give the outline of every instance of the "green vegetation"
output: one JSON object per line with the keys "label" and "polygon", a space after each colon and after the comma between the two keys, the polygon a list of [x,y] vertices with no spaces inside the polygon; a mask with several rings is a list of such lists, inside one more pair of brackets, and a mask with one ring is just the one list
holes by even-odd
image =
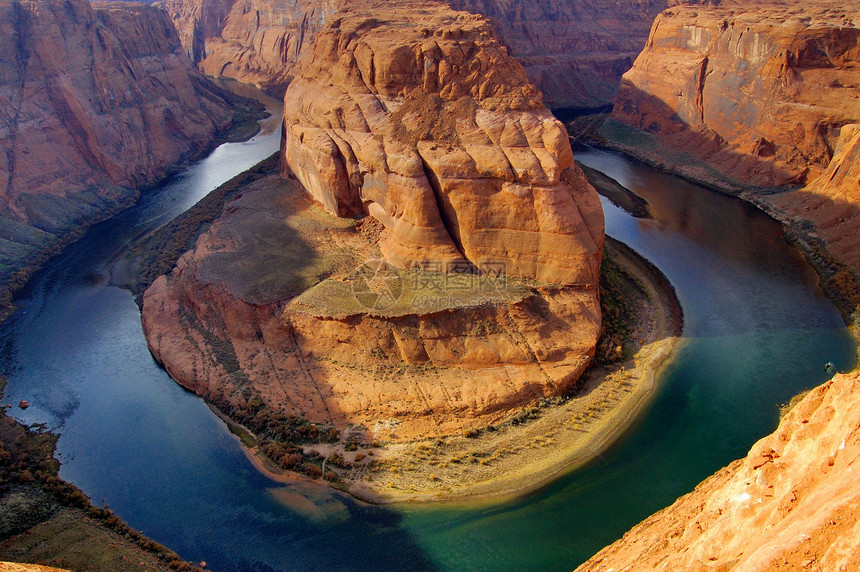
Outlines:
{"label": "green vegetation", "polygon": [[601,306],[603,317],[603,332],[598,342],[594,360],[594,365],[607,364],[630,359],[635,353],[637,349],[633,336],[637,325],[637,306],[649,300],[638,282],[623,270],[612,258],[613,248],[628,248],[621,244],[607,237],[607,246],[604,250],[600,279]]}

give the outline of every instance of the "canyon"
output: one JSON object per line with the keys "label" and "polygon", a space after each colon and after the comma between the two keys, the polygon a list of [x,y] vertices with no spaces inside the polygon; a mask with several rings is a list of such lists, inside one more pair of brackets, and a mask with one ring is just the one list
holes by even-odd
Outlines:
{"label": "canyon", "polygon": [[[545,107],[596,108],[616,101],[600,133],[611,146],[753,202],[823,249],[851,290],[860,270],[860,37],[857,0],[833,4],[749,0],[683,3],[642,0],[629,4],[583,0],[571,3],[463,0],[418,4],[367,1],[162,0],[163,11],[139,5],[34,0],[2,6],[2,102],[7,103],[0,158],[8,182],[0,190],[4,281],[21,284],[32,266],[84,226],[134,201],[139,187],[165,176],[176,163],[197,155],[234,122],[234,101],[200,74],[249,81],[285,96],[281,152],[226,198],[211,225],[202,225],[185,253],[149,287],[142,299],[142,321],[150,351],[177,382],[220,408],[270,411],[337,429],[343,440],[400,442],[471,432],[511,418],[521,408],[572,388],[592,359],[601,329],[597,287],[604,233],[601,203],[577,166],[564,129]],[[852,371],[815,388],[786,414],[775,433],[756,443],[748,456],[728,466],[597,554],[581,569],[692,568],[857,568],[857,499],[851,479],[858,447],[860,376]],[[860,307],[849,290],[840,309],[848,316]]]}
{"label": "canyon", "polygon": [[158,181],[182,162],[210,149],[215,137],[233,125],[235,98],[206,81],[186,57],[170,20],[162,11],[139,4],[91,3],[85,0],[34,0],[7,2],[0,6],[0,104],[0,222],[4,231],[0,241],[0,305],[6,310],[13,294],[45,259],[82,233],[83,228],[134,202],[141,186]]}
{"label": "canyon", "polygon": [[823,239],[830,253],[856,273],[860,268],[856,238],[860,227],[856,205],[860,195],[860,179],[856,177],[860,115],[860,5],[855,1],[839,4],[743,0],[707,6],[681,5],[668,9],[656,18],[646,47],[623,78],[610,122],[602,130],[625,151],[756,202],[777,218],[789,222],[810,221],[814,237]]}
{"label": "canyon", "polygon": [[[504,419],[525,404],[566,391],[583,372],[591,357],[601,328],[597,284],[603,241],[603,215],[597,195],[575,164],[563,126],[545,108],[521,66],[509,56],[485,18],[438,5],[404,6],[371,3],[340,11],[319,34],[286,92],[281,160],[285,180],[270,174],[243,191],[168,275],[156,279],[143,298],[143,324],[152,352],[178,382],[203,396],[239,408],[256,398],[273,411],[336,427],[364,439],[407,440],[479,428]],[[392,291],[372,290],[389,280]]]}
{"label": "canyon", "polygon": [[[454,9],[480,14],[489,18],[502,41],[525,67],[531,81],[543,93],[544,101],[551,107],[592,108],[612,104],[619,80],[644,45],[653,18],[668,5],[667,0],[637,0],[633,2],[578,0],[572,2],[505,0],[500,2],[479,0],[451,0],[448,4]],[[315,35],[339,9],[362,4],[351,0],[304,0],[288,3],[265,0],[162,0],[158,4],[168,12],[175,23],[187,53],[205,74],[220,77],[228,77],[259,85],[276,93],[282,93],[293,76],[302,53],[311,47]]]}
{"label": "canyon", "polygon": [[[818,268],[824,285],[855,329],[860,302],[857,291],[860,183],[860,4],[736,1],[704,6],[674,6],[657,17],[644,51],[623,78],[613,112],[598,132],[613,147],[751,201],[787,225],[788,232]],[[581,566],[579,570],[629,570],[641,568],[766,570],[774,568],[844,570],[857,568],[858,500],[852,474],[858,452],[858,420],[852,411],[860,393],[860,377],[854,370],[813,389],[783,417],[777,430],[754,445],[748,456],[722,469],[672,505],[645,520]]]}

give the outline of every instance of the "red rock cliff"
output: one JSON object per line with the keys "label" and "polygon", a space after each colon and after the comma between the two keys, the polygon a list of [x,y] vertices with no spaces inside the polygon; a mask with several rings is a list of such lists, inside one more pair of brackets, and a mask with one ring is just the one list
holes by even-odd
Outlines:
{"label": "red rock cliff", "polygon": [[502,263],[509,274],[568,284],[597,284],[603,240],[603,217],[598,197],[575,164],[565,129],[541,103],[539,92],[530,84],[521,65],[509,56],[485,18],[437,6],[389,9],[384,4],[366,8],[340,11],[317,37],[313,53],[286,92],[282,152],[286,171],[295,176],[330,213],[342,216],[371,214],[386,227],[381,247],[386,258],[400,268],[422,267],[435,262],[468,261],[481,268],[491,263]]}
{"label": "red rock cliff", "polygon": [[[381,4],[338,12],[320,33],[286,94],[283,161],[295,178],[285,179],[274,174],[243,190],[167,276],[158,278],[143,296],[143,326],[152,352],[178,382],[213,401],[240,406],[255,397],[272,410],[345,429],[350,425],[374,438],[401,440],[448,434],[497,422],[539,398],[563,393],[579,378],[592,357],[601,326],[597,284],[603,239],[602,211],[596,194],[575,165],[563,126],[549,114],[521,67],[500,44],[486,19],[437,4],[410,4],[408,9]],[[449,262],[528,278],[444,272]],[[381,255],[409,270],[377,272]]]}
{"label": "red rock cliff", "polygon": [[792,1],[779,3],[762,0],[741,0],[708,6],[676,6],[665,11],[655,21],[647,45],[623,80],[612,116],[617,121],[655,135],[656,139],[637,139],[638,143],[618,139],[629,151],[708,182],[739,191],[754,186],[791,188],[792,192],[755,198],[778,217],[793,221],[808,219],[837,259],[860,271],[856,236],[860,235],[860,178],[856,177],[857,126],[860,122],[860,2],[850,0],[841,3]]}
{"label": "red rock cliff", "polygon": [[163,176],[177,161],[206,149],[216,132],[232,123],[232,111],[223,99],[210,89],[185,56],[169,17],[162,11],[142,5],[101,3],[91,5],[85,0],[22,0],[0,4],[0,175],[0,219],[4,230],[2,255],[3,283],[15,277],[15,273],[61,242],[72,227],[95,221],[134,199],[135,188]]}
{"label": "red rock cliff", "polygon": [[746,458],[736,461],[704,481],[692,492],[644,521],[581,566],[579,570],[633,570],[654,569],[677,570],[856,570],[860,568],[860,496],[855,469],[860,471],[860,373],[840,375],[811,391],[782,421],[774,433],[755,444]]}
{"label": "red rock cliff", "polygon": [[[521,0],[449,0],[454,9],[482,14],[490,18],[502,39],[525,66],[531,80],[542,92],[548,105],[567,107],[593,107],[612,103],[621,76],[630,66],[645,42],[653,17],[668,5],[666,0],[637,0],[630,2],[591,0],[525,2]],[[302,52],[311,45],[314,35],[338,9],[357,3],[350,0],[300,0],[290,3],[267,0],[162,0],[161,4],[175,21],[186,50],[205,73],[248,81],[278,91],[285,87]]]}

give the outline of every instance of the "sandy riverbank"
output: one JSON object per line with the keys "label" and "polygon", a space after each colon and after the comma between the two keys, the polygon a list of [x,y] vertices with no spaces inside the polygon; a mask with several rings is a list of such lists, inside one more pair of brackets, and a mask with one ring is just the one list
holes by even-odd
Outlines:
{"label": "sandy riverbank", "polygon": [[496,500],[534,490],[593,458],[604,450],[626,430],[650,402],[655,392],[657,377],[678,345],[682,321],[680,308],[670,285],[658,271],[624,245],[611,240],[606,244],[610,257],[636,284],[641,296],[637,301],[635,353],[631,359],[610,365],[593,367],[587,372],[575,393],[560,403],[525,409],[520,416],[526,420],[519,424],[505,423],[492,430],[485,429],[475,436],[458,436],[394,445],[374,451],[375,462],[355,470],[347,483],[350,494],[375,503]]}

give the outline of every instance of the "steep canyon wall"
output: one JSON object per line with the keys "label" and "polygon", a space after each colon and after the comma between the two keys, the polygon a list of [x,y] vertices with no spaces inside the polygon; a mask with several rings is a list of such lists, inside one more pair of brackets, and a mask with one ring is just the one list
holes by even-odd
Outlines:
{"label": "steep canyon wall", "polygon": [[179,161],[207,149],[216,133],[232,124],[233,112],[222,94],[199,75],[185,55],[171,22],[162,11],[138,4],[90,3],[84,0],[28,0],[0,4],[0,222],[4,231],[0,241],[0,279],[8,302],[9,288],[20,285],[36,264],[66,241],[75,230],[127,205],[136,197],[136,188],[162,177]]}

